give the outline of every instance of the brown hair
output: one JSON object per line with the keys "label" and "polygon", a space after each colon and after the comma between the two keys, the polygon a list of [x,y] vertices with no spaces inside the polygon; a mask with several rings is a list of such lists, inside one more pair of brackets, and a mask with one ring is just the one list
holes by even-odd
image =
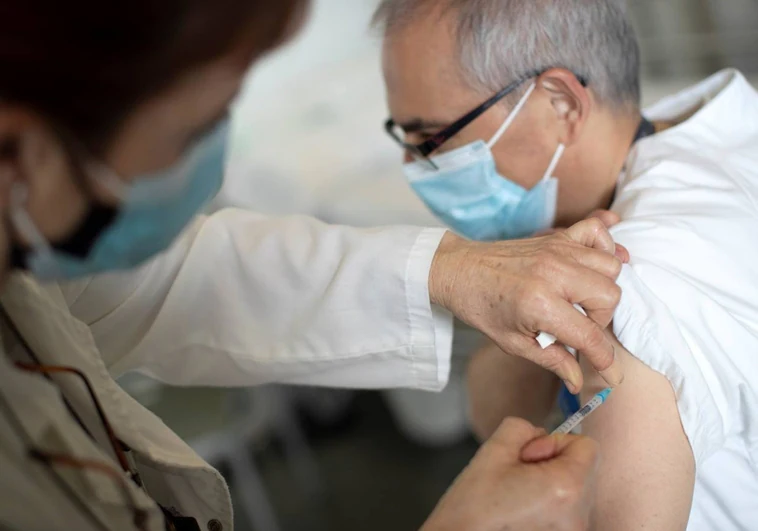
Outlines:
{"label": "brown hair", "polygon": [[248,62],[279,42],[290,27],[299,9],[306,4],[306,0],[1,0],[0,5],[0,100],[27,106],[76,136],[93,150],[102,151],[120,124],[133,108],[163,90],[184,73],[244,45]]}

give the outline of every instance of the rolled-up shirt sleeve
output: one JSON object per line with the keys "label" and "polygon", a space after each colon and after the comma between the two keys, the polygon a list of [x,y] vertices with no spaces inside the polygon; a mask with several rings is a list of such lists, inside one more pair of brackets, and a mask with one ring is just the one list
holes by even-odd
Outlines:
{"label": "rolled-up shirt sleeve", "polygon": [[228,209],[197,220],[171,249],[136,271],[93,277],[61,286],[73,314],[89,326],[110,370],[117,375],[134,369],[174,385],[244,386],[274,382],[353,388],[385,388],[402,387],[440,391],[448,381],[452,343],[452,315],[429,302],[428,271],[445,230],[398,227],[367,230],[328,225],[307,217],[271,218],[238,209]]}
{"label": "rolled-up shirt sleeve", "polygon": [[624,221],[611,229],[614,239],[628,248],[632,258],[617,281],[624,292],[614,318],[614,332],[625,348],[649,367],[665,376],[672,385],[684,431],[689,439],[698,469],[729,442],[737,441],[747,449],[753,459],[758,459],[758,427],[752,419],[758,418],[758,355],[758,252],[753,244],[757,226],[754,178],[742,182],[740,172],[723,170],[716,164],[684,163],[688,156],[679,155],[640,164],[647,169],[637,174],[620,190],[614,209]]}

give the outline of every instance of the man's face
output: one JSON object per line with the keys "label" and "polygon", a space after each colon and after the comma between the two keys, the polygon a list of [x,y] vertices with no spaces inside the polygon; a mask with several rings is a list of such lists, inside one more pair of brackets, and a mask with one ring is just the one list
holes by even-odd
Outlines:
{"label": "man's face", "polygon": [[[417,19],[385,39],[383,54],[383,67],[391,117],[406,130],[406,142],[416,144],[425,141],[493,96],[496,92],[481,92],[469,88],[457,63],[459,56],[454,34],[455,28],[451,16],[432,12]],[[492,149],[499,173],[528,189],[534,187],[543,176],[560,142],[557,131],[555,114],[549,93],[538,86],[514,122]],[[443,145],[436,155],[479,140],[490,141],[511,112],[510,107],[502,103],[490,109]],[[504,79],[501,89],[517,80]],[[526,89],[533,80],[529,80],[521,87]]]}

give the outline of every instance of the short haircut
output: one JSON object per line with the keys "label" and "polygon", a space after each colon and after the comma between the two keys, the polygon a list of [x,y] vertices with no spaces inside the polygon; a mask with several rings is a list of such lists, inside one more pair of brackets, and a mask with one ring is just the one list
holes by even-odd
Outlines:
{"label": "short haircut", "polygon": [[508,84],[532,73],[555,67],[565,68],[584,78],[602,105],[625,110],[637,110],[640,105],[640,53],[638,41],[624,0],[381,0],[373,22],[389,36],[440,6],[443,14],[454,16],[461,72],[468,85],[477,90],[491,92],[500,90]]}

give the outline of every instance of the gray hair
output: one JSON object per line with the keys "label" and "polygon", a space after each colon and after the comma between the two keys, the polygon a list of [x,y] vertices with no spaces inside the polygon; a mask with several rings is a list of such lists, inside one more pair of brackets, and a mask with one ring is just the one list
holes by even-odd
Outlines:
{"label": "gray hair", "polygon": [[640,54],[638,42],[623,0],[382,0],[374,17],[374,23],[388,35],[403,28],[424,11],[441,5],[443,14],[454,13],[456,17],[460,66],[465,80],[473,89],[496,93],[508,84],[535,72],[540,72],[553,67],[565,68],[584,78],[601,104],[610,107],[637,110],[640,105]]}

